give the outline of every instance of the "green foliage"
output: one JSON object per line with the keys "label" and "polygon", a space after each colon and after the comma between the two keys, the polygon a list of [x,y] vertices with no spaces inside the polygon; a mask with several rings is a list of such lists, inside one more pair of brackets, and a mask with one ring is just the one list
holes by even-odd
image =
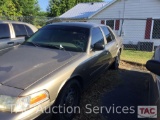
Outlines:
{"label": "green foliage", "polygon": [[37,19],[38,18],[34,17],[41,14],[42,16],[42,13],[40,13],[40,7],[38,3],[38,0],[0,0],[0,19],[3,20],[14,20],[27,22],[33,24],[37,24]]}
{"label": "green foliage", "polygon": [[60,1],[58,0],[53,0],[55,1],[51,0],[49,2],[49,8],[47,10],[49,14],[49,16],[59,16],[60,14],[60,8],[59,10],[60,5]]}
{"label": "green foliage", "polygon": [[32,16],[37,15],[37,14],[40,10],[40,8],[37,0],[12,0],[16,2],[14,3],[19,3],[15,6],[17,6],[17,9],[22,10],[22,15],[25,16]]}
{"label": "green foliage", "polygon": [[0,3],[0,16],[7,16],[5,17],[10,18],[10,16],[21,16],[21,10],[17,10],[16,5],[17,4],[13,4],[15,3],[11,0],[1,0]]}
{"label": "green foliage", "polygon": [[43,11],[39,11],[41,12],[38,12],[37,16],[46,17],[47,17],[47,15],[48,13]]}
{"label": "green foliage", "polygon": [[50,0],[49,3],[49,5],[47,9],[48,13],[48,16],[51,17],[55,17],[60,15],[64,13],[73,7],[77,4],[79,3],[90,2],[100,2],[103,0]]}
{"label": "green foliage", "polygon": [[0,3],[0,16],[4,16],[8,18],[9,19],[14,16],[33,16],[37,15],[40,10],[40,8],[37,0],[1,0]]}

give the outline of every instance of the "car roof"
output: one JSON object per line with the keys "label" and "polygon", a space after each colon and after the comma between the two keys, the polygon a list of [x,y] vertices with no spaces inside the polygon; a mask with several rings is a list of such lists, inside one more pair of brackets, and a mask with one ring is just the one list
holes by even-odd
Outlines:
{"label": "car roof", "polygon": [[13,23],[27,25],[28,26],[35,32],[38,30],[35,26],[29,23],[16,21],[6,20],[2,21],[4,20],[0,20],[0,24],[3,23]]}
{"label": "car roof", "polygon": [[102,26],[105,26],[101,24],[92,23],[86,22],[61,22],[57,23],[53,23],[48,25],[58,25],[71,26],[79,27],[90,28]]}
{"label": "car roof", "polygon": [[24,24],[28,24],[30,23],[16,21],[6,20],[2,21],[4,20],[0,20],[0,23],[11,23]]}

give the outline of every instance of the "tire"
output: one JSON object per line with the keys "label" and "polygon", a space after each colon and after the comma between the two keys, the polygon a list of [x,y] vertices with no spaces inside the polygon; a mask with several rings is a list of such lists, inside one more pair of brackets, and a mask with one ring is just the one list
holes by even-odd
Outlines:
{"label": "tire", "polygon": [[121,56],[120,50],[115,58],[115,60],[111,66],[111,69],[118,70],[119,69],[120,59],[120,54]]}
{"label": "tire", "polygon": [[[68,110],[66,108],[71,106],[73,108],[78,106],[80,101],[81,90],[80,89],[80,85],[78,81],[74,79],[74,80],[69,81],[63,88],[61,91],[59,96],[57,100],[56,106],[60,107],[59,106],[62,108],[59,108],[57,112],[59,113],[54,116],[56,116],[56,120],[72,120],[75,114],[76,114],[76,110],[74,113],[70,113],[70,110],[68,114]],[[65,114],[64,112],[65,109]]]}

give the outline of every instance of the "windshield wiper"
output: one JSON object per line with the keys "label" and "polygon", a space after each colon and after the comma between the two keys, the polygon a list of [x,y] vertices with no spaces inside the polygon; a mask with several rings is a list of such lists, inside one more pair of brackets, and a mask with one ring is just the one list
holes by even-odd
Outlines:
{"label": "windshield wiper", "polygon": [[36,47],[39,47],[38,44],[37,44],[33,42],[26,42],[23,44],[27,43],[31,44]]}
{"label": "windshield wiper", "polygon": [[60,46],[48,44],[41,44],[39,45],[51,48],[55,48],[61,50],[61,49],[65,50],[65,49],[61,44]]}

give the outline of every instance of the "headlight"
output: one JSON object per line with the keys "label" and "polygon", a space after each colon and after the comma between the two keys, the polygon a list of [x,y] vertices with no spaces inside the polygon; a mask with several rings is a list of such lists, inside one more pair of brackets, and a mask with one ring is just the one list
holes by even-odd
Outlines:
{"label": "headlight", "polygon": [[0,96],[0,111],[4,111],[17,112],[21,112],[27,110],[40,104],[48,100],[49,100],[49,95],[47,91],[43,90],[43,91],[38,92],[34,94],[24,97],[17,97],[19,98],[12,97],[1,95]]}
{"label": "headlight", "polygon": [[16,101],[16,98],[11,97],[2,95],[1,95],[0,96],[0,110],[3,111],[11,111],[13,103],[14,105]]}

